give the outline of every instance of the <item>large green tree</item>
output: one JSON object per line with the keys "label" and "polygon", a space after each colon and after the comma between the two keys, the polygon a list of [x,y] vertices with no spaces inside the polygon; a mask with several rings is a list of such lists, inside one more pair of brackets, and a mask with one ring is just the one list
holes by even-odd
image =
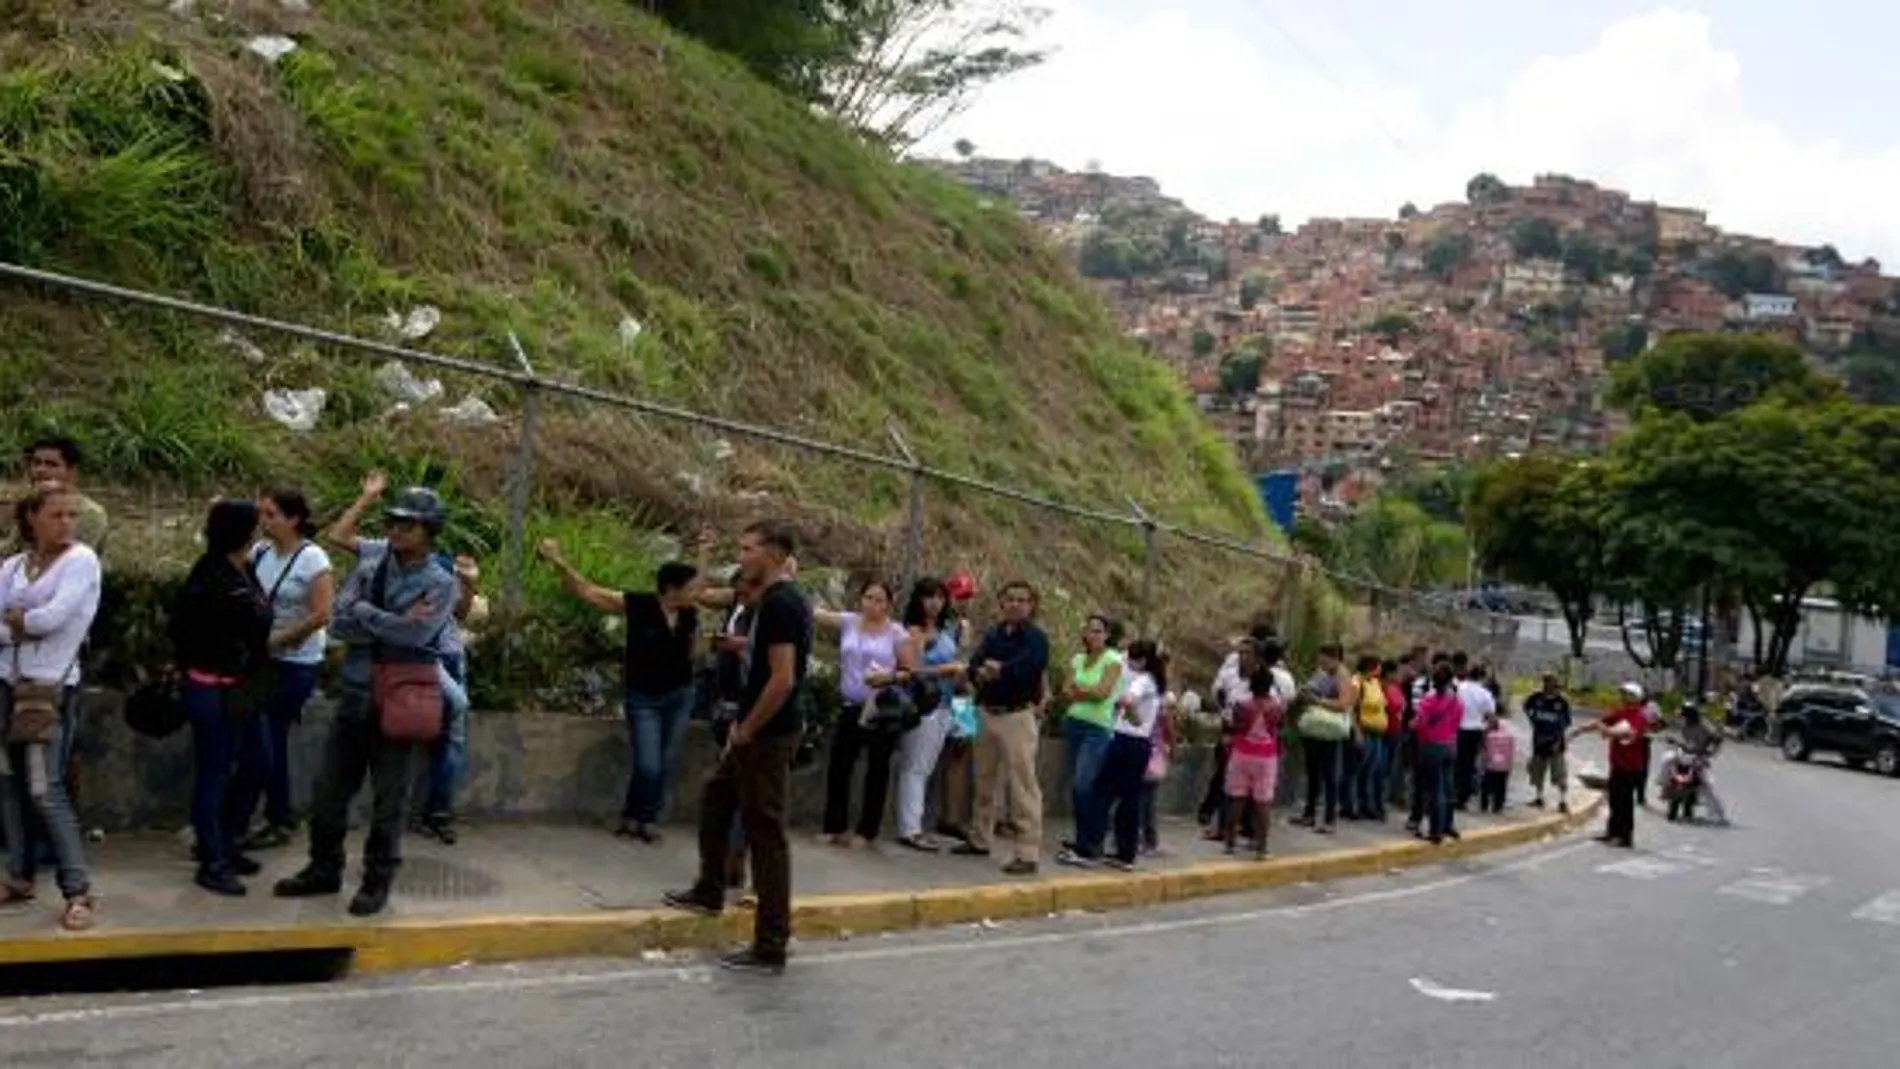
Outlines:
{"label": "large green tree", "polygon": [[1803,403],[1825,402],[1840,396],[1839,385],[1821,375],[1794,346],[1780,340],[1753,335],[1685,333],[1667,336],[1636,358],[1615,366],[1607,398],[1612,405],[1639,416],[1646,414],[1682,414],[1698,421],[1717,420],[1759,401],[1776,398]]}
{"label": "large green tree", "polygon": [[1477,472],[1464,508],[1473,547],[1487,569],[1512,581],[1548,589],[1555,596],[1564,617],[1573,657],[1584,657],[1584,642],[1597,598],[1605,582],[1612,475],[1604,464],[1544,453],[1498,462]]}

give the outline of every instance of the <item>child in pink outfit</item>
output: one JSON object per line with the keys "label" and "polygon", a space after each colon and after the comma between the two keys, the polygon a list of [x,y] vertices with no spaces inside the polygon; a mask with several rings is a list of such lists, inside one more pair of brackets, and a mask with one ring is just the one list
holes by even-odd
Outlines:
{"label": "child in pink outfit", "polygon": [[1488,721],[1483,743],[1483,766],[1480,795],[1480,811],[1497,813],[1503,809],[1511,771],[1515,757],[1515,738],[1499,717],[1493,716]]}
{"label": "child in pink outfit", "polygon": [[1272,674],[1264,667],[1251,682],[1253,697],[1241,704],[1236,711],[1233,739],[1224,778],[1229,810],[1225,836],[1225,851],[1231,855],[1236,849],[1235,836],[1240,825],[1244,806],[1251,801],[1257,837],[1255,852],[1257,857],[1267,857],[1271,807],[1277,788],[1279,757],[1279,737],[1285,709],[1272,694]]}

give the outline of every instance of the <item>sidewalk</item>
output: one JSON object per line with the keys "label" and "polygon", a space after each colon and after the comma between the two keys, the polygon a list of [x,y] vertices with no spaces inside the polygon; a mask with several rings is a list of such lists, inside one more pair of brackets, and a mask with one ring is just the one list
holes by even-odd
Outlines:
{"label": "sidewalk", "polygon": [[[301,843],[259,856],[266,866],[246,899],[218,899],[193,886],[187,849],[176,835],[120,836],[90,848],[103,913],[96,931],[72,936],[56,930],[57,893],[44,875],[40,903],[0,914],[0,966],[45,962],[310,950],[349,951],[356,973],[567,956],[621,955],[722,945],[749,935],[750,911],[734,908],[718,919],[695,918],[657,908],[661,891],[691,884],[697,851],[691,829],[674,828],[657,847],[634,843],[590,827],[493,824],[466,827],[453,848],[415,835],[405,838],[406,860],[388,913],[364,923],[346,915],[347,895],[299,902],[272,898],[270,884],[302,865]],[[1463,841],[1435,847],[1405,836],[1399,823],[1342,825],[1331,837],[1287,825],[1277,813],[1270,861],[1228,859],[1188,821],[1163,821],[1163,853],[1132,874],[1066,868],[1054,863],[1052,842],[1038,878],[1010,881],[994,861],[921,854],[890,842],[857,852],[816,844],[807,828],[794,832],[795,930],[805,940],[1081,910],[1126,908],[1303,882],[1361,876],[1521,845],[1582,825],[1597,810],[1598,795],[1578,790],[1570,818],[1517,805],[1501,816],[1459,815]],[[351,833],[350,849],[360,850],[360,833]]]}

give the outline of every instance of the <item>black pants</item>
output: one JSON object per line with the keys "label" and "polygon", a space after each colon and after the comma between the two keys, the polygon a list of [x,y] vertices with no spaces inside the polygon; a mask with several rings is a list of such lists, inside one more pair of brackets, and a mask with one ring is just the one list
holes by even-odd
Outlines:
{"label": "black pants", "polygon": [[1653,749],[1653,741],[1651,737],[1645,736],[1639,740],[1638,745],[1642,754],[1643,770],[1636,780],[1635,785],[1635,798],[1638,805],[1647,806],[1647,788],[1652,761]]}
{"label": "black pants", "polygon": [[1349,740],[1339,744],[1339,780],[1342,792],[1341,809],[1342,815],[1349,820],[1370,815],[1360,811],[1357,784],[1361,765],[1365,757],[1364,749],[1355,745]]}
{"label": "black pants", "polygon": [[344,846],[349,806],[368,776],[373,791],[372,816],[364,854],[364,883],[388,886],[400,865],[404,810],[410,783],[411,758],[417,746],[386,740],[378,731],[369,693],[346,685],[341,693],[335,717],[330,727],[316,783],[310,819],[310,857],[312,869],[327,876],[340,876],[345,866]]}
{"label": "black pants", "polygon": [[1143,797],[1146,771],[1152,747],[1149,739],[1117,733],[1111,740],[1091,794],[1113,830],[1115,858],[1132,865],[1138,857],[1142,841]]}
{"label": "black pants", "polygon": [[757,903],[753,949],[763,957],[784,957],[791,935],[791,865],[786,830],[791,768],[801,740],[795,735],[763,739],[727,750],[705,785],[702,796],[699,835],[700,870],[693,895],[708,904],[722,903],[727,889],[732,827],[735,815],[743,829]]}
{"label": "black pants", "polygon": [[1606,838],[1628,845],[1633,844],[1634,819],[1637,793],[1645,776],[1645,772],[1635,771],[1612,770],[1608,780],[1608,798],[1609,812]]}
{"label": "black pants", "polygon": [[1314,822],[1322,794],[1324,800],[1323,825],[1330,826],[1336,822],[1338,804],[1341,742],[1325,741],[1302,737],[1301,744],[1304,755],[1304,768],[1306,779],[1306,798],[1302,817],[1309,822]]}
{"label": "black pants", "polygon": [[1226,799],[1224,785],[1226,765],[1229,753],[1229,742],[1224,737],[1215,748],[1212,774],[1198,810],[1199,823],[1205,825],[1223,818],[1226,812]]}
{"label": "black pants", "polygon": [[1484,730],[1468,730],[1460,729],[1457,738],[1456,765],[1453,797],[1455,806],[1461,809],[1466,808],[1478,788],[1479,757],[1483,748]]}
{"label": "black pants", "polygon": [[1501,812],[1504,805],[1508,788],[1509,772],[1485,770],[1482,774],[1480,797],[1480,812]]}
{"label": "black pants", "polygon": [[860,809],[854,832],[866,840],[876,840],[887,807],[893,757],[901,735],[866,731],[859,720],[859,708],[847,702],[840,714],[828,760],[826,802],[823,820],[823,832],[828,835],[840,835],[851,829],[850,804],[854,774],[861,754],[865,757],[866,770]]}

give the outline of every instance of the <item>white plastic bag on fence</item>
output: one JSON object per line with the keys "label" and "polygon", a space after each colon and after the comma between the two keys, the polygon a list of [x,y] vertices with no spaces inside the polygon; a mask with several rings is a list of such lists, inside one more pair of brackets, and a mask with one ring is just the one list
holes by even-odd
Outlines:
{"label": "white plastic bag on fence", "polygon": [[292,431],[305,432],[313,430],[319,421],[327,400],[327,391],[321,387],[300,390],[280,389],[267,390],[263,396],[264,409],[270,418]]}
{"label": "white plastic bag on fence", "polygon": [[445,393],[442,383],[435,379],[419,379],[400,361],[392,360],[379,367],[375,373],[376,380],[389,395],[402,404],[412,406],[423,404],[439,399]]}

